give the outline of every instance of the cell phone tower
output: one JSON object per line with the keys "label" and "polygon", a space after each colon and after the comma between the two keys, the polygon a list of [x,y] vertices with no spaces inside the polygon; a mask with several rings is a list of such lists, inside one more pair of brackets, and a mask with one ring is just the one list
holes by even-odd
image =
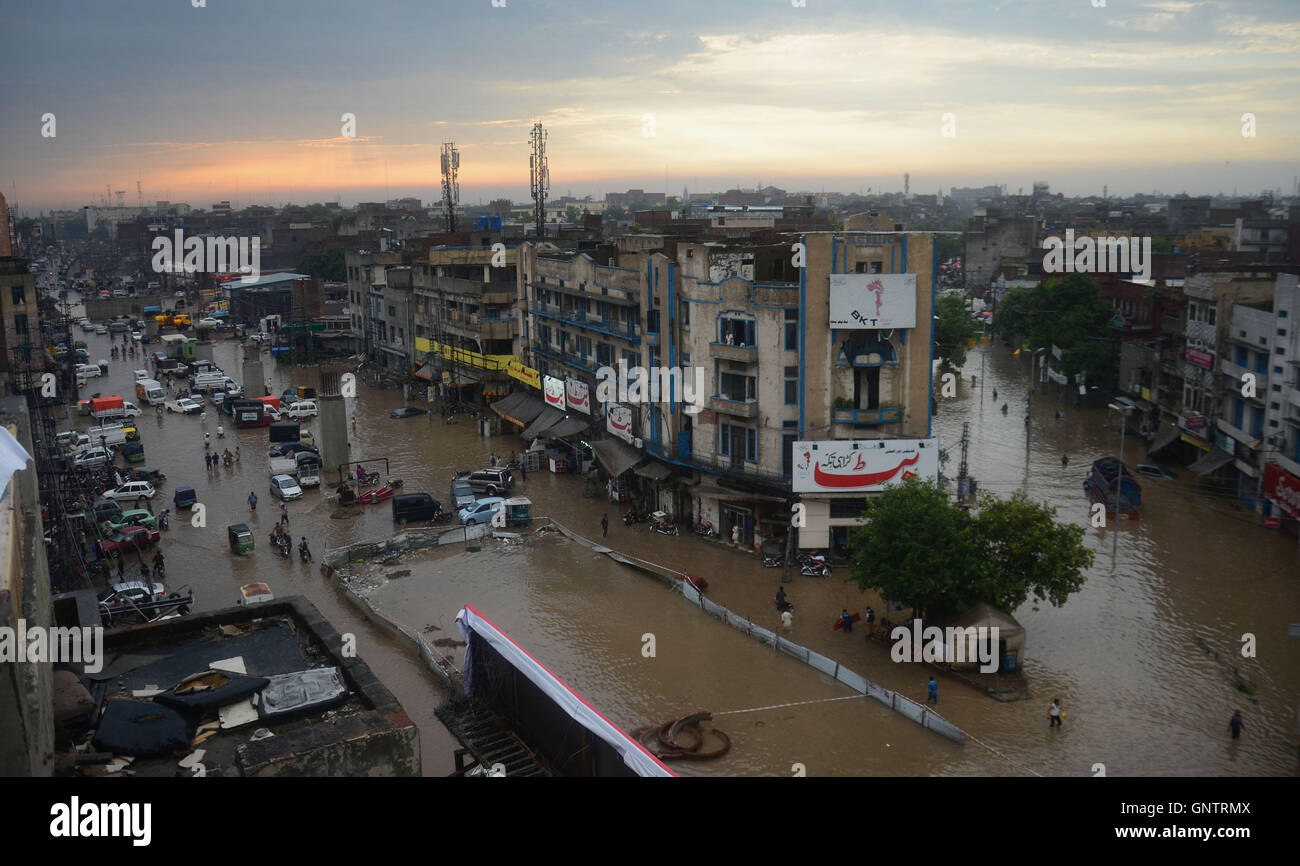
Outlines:
{"label": "cell phone tower", "polygon": [[535,208],[536,236],[539,240],[545,237],[545,202],[550,183],[548,162],[545,151],[546,133],[541,123],[537,122],[533,127],[530,138],[531,145],[530,166],[530,190]]}
{"label": "cell phone tower", "polygon": [[442,193],[446,232],[455,232],[455,214],[459,199],[458,171],[459,167],[459,152],[453,142],[444,142],[442,147],[441,158]]}

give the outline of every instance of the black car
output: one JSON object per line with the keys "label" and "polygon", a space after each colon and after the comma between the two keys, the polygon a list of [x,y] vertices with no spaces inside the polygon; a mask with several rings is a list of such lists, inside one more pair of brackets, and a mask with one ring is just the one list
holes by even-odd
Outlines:
{"label": "black car", "polygon": [[272,458],[277,457],[296,456],[299,452],[308,452],[318,455],[320,450],[315,446],[299,442],[281,442],[271,447],[268,451],[268,457]]}
{"label": "black car", "polygon": [[390,412],[390,417],[396,419],[413,417],[426,415],[428,411],[413,407],[400,407]]}

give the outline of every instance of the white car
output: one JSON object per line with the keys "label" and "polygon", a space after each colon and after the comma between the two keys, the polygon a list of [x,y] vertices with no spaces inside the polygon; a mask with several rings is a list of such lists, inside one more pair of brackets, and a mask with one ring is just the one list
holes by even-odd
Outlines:
{"label": "white car", "polygon": [[158,492],[149,481],[132,481],[124,484],[112,490],[107,491],[102,494],[103,498],[118,500],[134,501],[139,498],[151,498]]}
{"label": "white car", "polygon": [[182,298],[186,297],[186,293],[183,291],[174,291],[174,297],[178,298]]}
{"label": "white car", "polygon": [[220,327],[221,322],[217,319],[209,317],[198,320],[197,324],[199,327],[212,328],[216,328]]}
{"label": "white car", "polygon": [[133,341],[140,342],[143,336],[141,332],[137,330],[131,332],[131,338]]}
{"label": "white car", "polygon": [[148,370],[138,369],[133,371],[134,380],[137,381],[145,380],[154,378]]}
{"label": "white car", "polygon": [[270,483],[270,489],[273,494],[286,501],[300,499],[304,493],[294,477],[286,474],[272,476]]}
{"label": "white car", "polygon": [[288,408],[284,413],[288,417],[295,420],[303,420],[307,418],[315,417],[319,415],[318,409],[314,401],[299,401],[292,404]]}
{"label": "white car", "polygon": [[81,364],[76,366],[76,375],[84,377],[97,377],[101,375],[102,371],[97,365],[91,364]]}
{"label": "white car", "polygon": [[249,336],[249,340],[256,342],[263,342],[269,340],[270,336],[266,333],[258,332],[259,333],[254,333]]}
{"label": "white car", "polygon": [[97,447],[85,449],[74,459],[74,465],[78,468],[98,468],[108,465],[111,459],[111,453],[103,448]]}
{"label": "white car", "polygon": [[104,335],[108,333],[108,328],[103,324],[95,326],[94,332],[98,335]]}

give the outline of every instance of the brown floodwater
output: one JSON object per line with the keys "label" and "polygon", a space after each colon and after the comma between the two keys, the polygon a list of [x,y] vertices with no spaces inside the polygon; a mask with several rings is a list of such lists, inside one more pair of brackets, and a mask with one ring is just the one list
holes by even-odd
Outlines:
{"label": "brown floodwater", "polygon": [[[1188,472],[1174,481],[1144,480],[1143,519],[1121,525],[1115,558],[1109,528],[1087,530],[1097,558],[1084,588],[1060,608],[1030,602],[1014,613],[1028,631],[1024,668],[1032,698],[1003,704],[951,679],[941,678],[939,711],[972,736],[960,747],[867,699],[835,700],[851,694],[844,686],[712,619],[657,581],[555,535],[514,544],[484,542],[477,553],[460,547],[411,557],[410,574],[375,589],[373,600],[393,618],[427,636],[459,638],[453,616],[471,602],[616,723],[628,728],[707,708],[734,743],[724,759],[674,769],[687,774],[789,775],[797,762],[811,775],[1087,775],[1101,762],[1109,775],[1295,774],[1300,643],[1286,639],[1286,623],[1300,620],[1300,549],[1227,499],[1198,492]],[[400,700],[421,730],[425,773],[450,773],[454,742],[432,713],[443,697],[439,682],[410,649],[370,623],[316,567],[274,557],[265,541],[279,514],[268,488],[265,429],[228,431],[223,445],[241,445],[241,464],[209,473],[204,469],[199,419],[146,413],[139,422],[148,465],[166,472],[159,509],[178,483],[194,485],[207,509],[206,529],[175,520],[163,541],[170,585],[192,584],[200,610],[230,605],[244,582],[264,579],[278,596],[304,594],[342,631],[357,634],[359,653]],[[997,347],[987,355],[983,399],[968,377],[980,369],[980,350],[972,353],[958,397],[944,401],[934,427],[944,447],[956,446],[963,420],[971,422],[970,470],[984,489],[1004,495],[1020,488],[1061,508],[1059,518],[1087,526],[1088,504],[1080,482],[1091,460],[1118,450],[1118,430],[1102,411],[1067,408],[1067,420],[1056,421],[1057,397],[1041,391],[1035,399],[1030,449],[1023,421],[1028,364]],[[610,512],[609,547],[708,578],[713,599],[770,628],[777,624],[771,601],[780,573],[714,541],[651,535],[644,525],[625,527],[607,503],[584,497],[576,476],[532,472],[519,491],[533,500],[535,513],[595,539],[602,513]],[[408,492],[425,490],[444,502],[451,473],[523,447],[518,436],[478,437],[471,421],[449,426],[420,417],[394,421],[387,412],[405,402],[400,390],[357,387],[353,457],[387,458]],[[830,630],[839,608],[859,609],[878,600],[843,582],[839,571],[827,581],[796,576],[787,589],[798,608],[792,638],[915,700],[925,700],[926,669],[891,662],[883,645]],[[309,537],[318,561],[327,549],[387,537],[394,530],[386,504],[340,520],[318,490],[289,505],[291,532]],[[137,358],[117,362],[87,390],[130,397]],[[236,558],[226,546],[225,526],[248,521],[259,545],[252,557]],[[274,366],[262,355],[277,393],[290,383],[312,384],[310,371]],[[1224,665],[1198,647],[1200,637],[1255,687],[1253,698],[1238,691]],[[240,381],[240,347],[221,341],[214,360]],[[1058,696],[1069,717],[1060,730],[1048,730],[1046,708]],[[1226,722],[1239,707],[1248,725],[1241,741],[1230,743]],[[1240,637],[1248,631],[1258,638],[1258,658],[1239,658]],[[77,336],[88,341],[92,360],[108,356],[108,337]],[[1145,457],[1131,435],[1124,455],[1130,466]],[[655,635],[656,656],[642,657],[642,636]],[[245,504],[250,489],[261,499],[255,513]],[[210,410],[207,428],[215,433],[218,414]],[[956,474],[956,447],[946,471]]]}

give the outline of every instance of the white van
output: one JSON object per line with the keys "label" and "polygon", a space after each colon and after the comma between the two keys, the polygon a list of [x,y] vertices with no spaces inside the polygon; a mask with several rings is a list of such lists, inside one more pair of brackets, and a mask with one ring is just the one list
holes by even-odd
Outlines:
{"label": "white van", "polygon": [[97,365],[91,364],[79,364],[76,368],[76,375],[84,377],[97,377],[101,375],[102,371]]}
{"label": "white van", "polygon": [[319,414],[318,409],[314,401],[306,400],[308,401],[297,401],[290,405],[284,414],[291,419],[302,420],[313,417],[317,417]]}
{"label": "white van", "polygon": [[192,390],[205,392],[224,389],[226,384],[227,378],[223,373],[201,373],[193,378]]}
{"label": "white van", "polygon": [[120,446],[126,442],[125,428],[121,424],[90,427],[86,432],[87,436],[94,445]]}
{"label": "white van", "polygon": [[140,401],[148,405],[160,405],[166,401],[166,392],[158,381],[150,379],[136,381],[136,395]]}

